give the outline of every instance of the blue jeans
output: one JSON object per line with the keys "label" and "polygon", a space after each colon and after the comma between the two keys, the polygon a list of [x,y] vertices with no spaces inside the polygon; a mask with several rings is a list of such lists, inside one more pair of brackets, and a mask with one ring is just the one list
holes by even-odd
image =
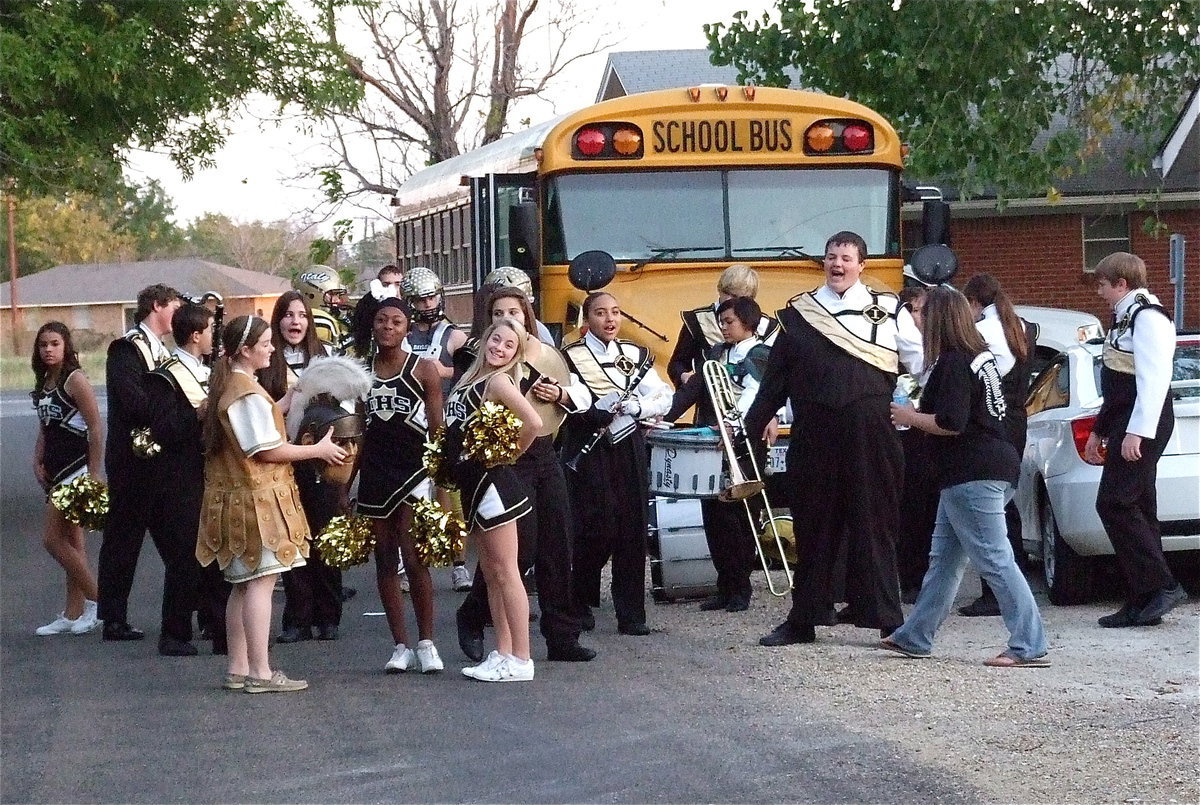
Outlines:
{"label": "blue jeans", "polygon": [[1047,653],[1046,636],[1038,608],[1025,577],[1017,566],[1007,535],[1004,507],[1010,485],[1004,481],[983,480],[969,482],[946,488],[941,491],[930,556],[930,564],[914,608],[891,639],[905,648],[922,653],[930,653],[936,632],[951,611],[968,559],[996,595],[1004,622],[1010,633],[1009,652],[1022,659],[1035,659]]}

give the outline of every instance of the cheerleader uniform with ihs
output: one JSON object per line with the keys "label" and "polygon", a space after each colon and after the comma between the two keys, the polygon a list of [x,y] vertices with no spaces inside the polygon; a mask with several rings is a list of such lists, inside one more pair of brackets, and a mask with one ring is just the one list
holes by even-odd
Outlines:
{"label": "cheerleader uniform with ihs", "polygon": [[431,497],[431,488],[422,458],[428,427],[422,385],[414,373],[421,358],[409,352],[400,371],[390,378],[380,378],[372,366],[372,386],[367,399],[367,423],[361,457],[361,468],[357,512],[371,519],[388,519],[404,501],[413,502]]}
{"label": "cheerleader uniform with ihs", "polygon": [[482,406],[487,385],[491,376],[465,387],[456,387],[451,392],[445,406],[446,439],[445,448],[451,479],[459,488],[464,506],[464,516],[469,529],[486,531],[516,520],[528,514],[532,509],[527,490],[511,466],[505,465],[487,468],[479,460],[463,457],[463,444],[465,433]]}
{"label": "cheerleader uniform with ihs", "polygon": [[42,431],[44,447],[43,462],[51,488],[70,480],[86,471],[88,451],[87,426],[74,398],[66,391],[65,386],[70,374],[61,384],[33,393],[34,404]]}

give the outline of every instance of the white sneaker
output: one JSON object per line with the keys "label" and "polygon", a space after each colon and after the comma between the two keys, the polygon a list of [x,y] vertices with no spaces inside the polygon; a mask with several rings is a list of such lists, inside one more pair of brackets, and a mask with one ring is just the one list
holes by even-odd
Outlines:
{"label": "white sneaker", "polygon": [[477,672],[474,678],[480,681],[491,682],[510,682],[531,681],[534,677],[534,664],[532,660],[521,660],[509,654],[501,662],[491,669]]}
{"label": "white sneaker", "polygon": [[461,673],[468,678],[476,678],[476,673],[489,672],[507,657],[494,649],[483,662],[475,666],[469,666],[461,669]]}
{"label": "white sneaker", "polygon": [[53,621],[36,629],[35,634],[42,636],[48,636],[69,633],[76,621],[65,617],[65,612],[63,612]]}
{"label": "white sneaker", "polygon": [[80,617],[74,621],[70,629],[71,633],[76,635],[80,635],[88,633],[94,630],[99,623],[97,616],[98,607],[96,601],[86,600],[84,610]]}
{"label": "white sneaker", "polygon": [[418,667],[421,673],[425,674],[444,670],[444,665],[432,640],[425,639],[419,641],[416,647],[416,657]]}
{"label": "white sneaker", "polygon": [[406,671],[415,667],[417,661],[415,653],[410,649],[406,648],[405,643],[396,644],[393,654],[385,666],[386,673],[401,673]]}
{"label": "white sneaker", "polygon": [[468,592],[472,587],[472,577],[465,565],[455,565],[452,570],[452,584],[454,591],[461,592]]}

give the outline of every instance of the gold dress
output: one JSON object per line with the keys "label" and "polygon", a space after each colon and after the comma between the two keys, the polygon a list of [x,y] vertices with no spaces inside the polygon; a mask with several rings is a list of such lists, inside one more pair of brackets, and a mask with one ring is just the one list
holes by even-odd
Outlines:
{"label": "gold dress", "polygon": [[214,452],[206,457],[204,498],[196,551],[197,560],[205,567],[216,560],[227,581],[239,583],[304,565],[309,552],[310,533],[295,483],[291,464],[260,461],[246,454],[240,446],[229,417],[229,408],[236,401],[250,394],[261,395],[271,406],[275,429],[280,436],[286,432],[282,413],[262,388],[248,374],[233,371],[216,408],[223,436]]}

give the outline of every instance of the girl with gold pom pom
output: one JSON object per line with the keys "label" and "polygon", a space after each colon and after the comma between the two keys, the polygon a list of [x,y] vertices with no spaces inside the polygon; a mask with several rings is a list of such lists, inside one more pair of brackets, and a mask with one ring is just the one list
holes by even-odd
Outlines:
{"label": "girl with gold pom pom", "polygon": [[[480,555],[480,566],[488,585],[488,601],[496,633],[496,649],[480,664],[462,669],[463,674],[476,680],[496,682],[533,680],[534,666],[530,656],[529,605],[517,562],[517,520],[532,511],[527,490],[510,465],[534,441],[541,426],[541,418],[518,389],[527,336],[524,327],[513,319],[506,318],[490,326],[482,335],[479,355],[448,396],[446,404],[446,452],[452,478],[461,491],[467,523]],[[520,422],[520,430],[506,439],[494,438],[485,451],[478,425],[487,420],[512,420],[513,416]]]}

